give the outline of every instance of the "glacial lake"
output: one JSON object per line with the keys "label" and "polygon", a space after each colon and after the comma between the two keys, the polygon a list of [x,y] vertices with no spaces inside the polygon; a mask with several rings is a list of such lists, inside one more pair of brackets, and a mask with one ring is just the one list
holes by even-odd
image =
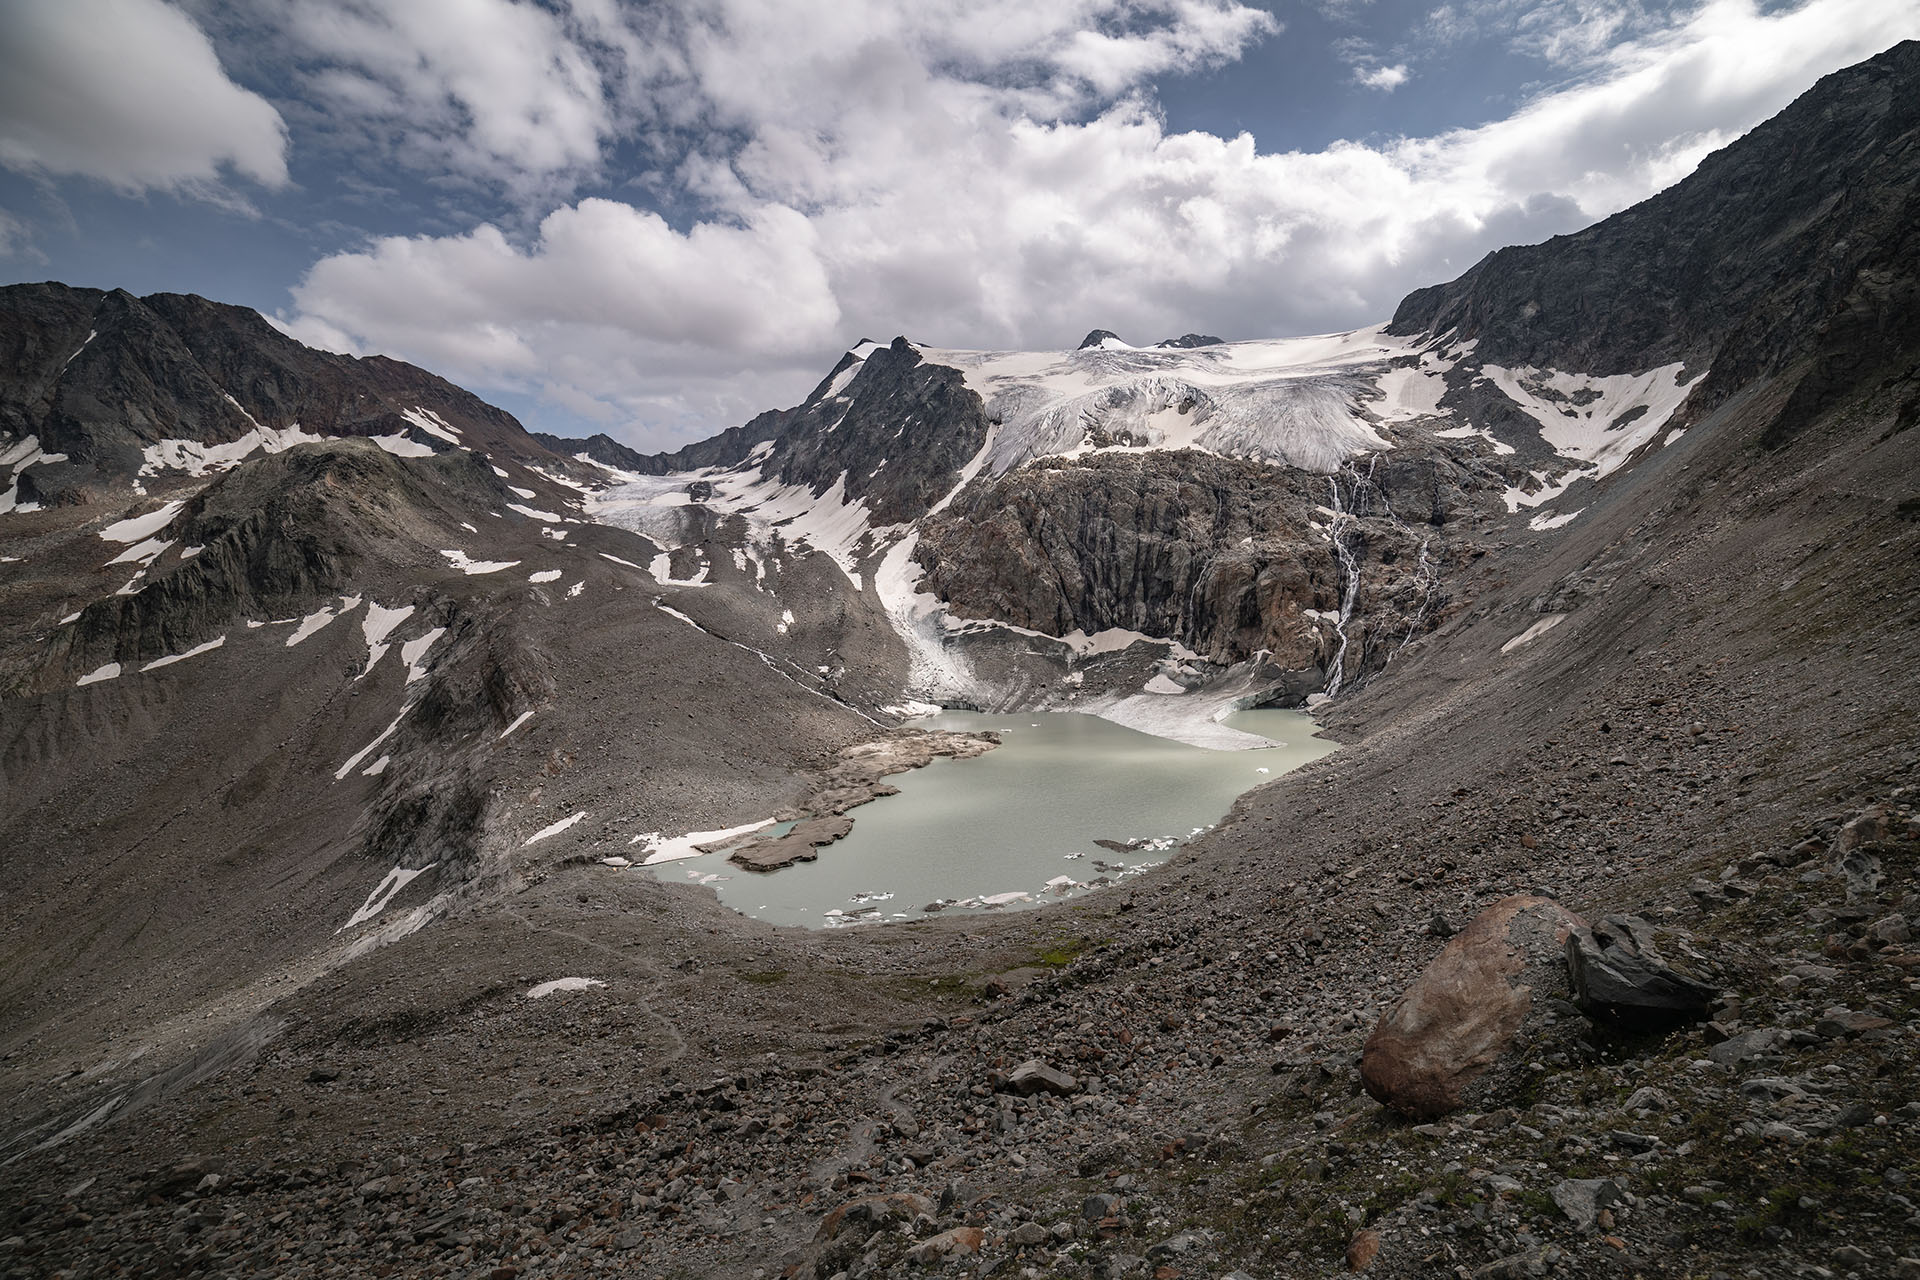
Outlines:
{"label": "glacial lake", "polygon": [[[1090,715],[1071,713],[996,715],[950,712],[914,722],[925,729],[1001,732],[1001,746],[969,761],[946,759],[886,779],[900,791],[854,809],[852,833],[819,851],[818,860],[767,873],[748,872],[728,862],[726,850],[646,868],[663,881],[705,883],[736,911],[777,924],[829,928],[922,918],[929,903],[946,903],[939,914],[966,914],[1031,907],[1124,886],[1223,817],[1239,794],[1332,752],[1336,744],[1312,736],[1316,726],[1305,712],[1264,709],[1235,713],[1223,723],[1276,742],[1272,747],[1233,751],[1208,750],[1156,737]],[[1101,839],[1135,846],[1120,852],[1096,843]]]}

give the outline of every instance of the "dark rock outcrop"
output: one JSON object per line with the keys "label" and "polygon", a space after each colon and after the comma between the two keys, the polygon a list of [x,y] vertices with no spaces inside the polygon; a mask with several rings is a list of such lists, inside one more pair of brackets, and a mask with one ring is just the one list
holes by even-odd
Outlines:
{"label": "dark rock outcrop", "polygon": [[[1049,634],[1121,628],[1179,640],[1217,662],[1237,662],[1265,649],[1276,666],[1294,671],[1324,663],[1333,651],[1333,632],[1323,616],[1341,608],[1344,574],[1317,509],[1329,502],[1328,478],[1258,462],[1184,451],[1095,455],[1081,460],[1045,460],[971,486],[923,526],[916,558],[927,569],[926,586],[963,617],[993,617]],[[1438,619],[1445,603],[1435,578],[1422,575],[1421,546],[1428,542],[1428,567],[1441,561],[1441,527],[1465,501],[1463,488],[1477,481],[1446,459],[1391,461],[1362,485],[1359,474],[1341,481],[1358,518],[1342,535],[1365,564],[1361,589],[1368,604],[1349,633],[1351,657],[1357,669],[1383,662],[1392,648]]]}
{"label": "dark rock outcrop", "polygon": [[1428,1118],[1497,1098],[1509,1081],[1502,1062],[1530,1040],[1525,1028],[1542,1015],[1547,999],[1566,996],[1567,980],[1564,951],[1568,936],[1585,922],[1550,899],[1516,895],[1485,910],[1449,942],[1381,1020],[1366,1042],[1359,1067],[1367,1093],[1388,1107],[1413,1117]]}
{"label": "dark rock outcrop", "polygon": [[[420,541],[436,521],[454,525],[461,510],[502,500],[505,488],[481,457],[465,449],[427,459],[397,459],[367,441],[342,440],[307,445],[259,458],[220,477],[190,499],[160,534],[180,544],[155,561],[146,583],[136,592],[109,594],[86,605],[72,625],[55,629],[29,667],[0,674],[0,689],[26,679],[48,688],[105,662],[133,663],[180,652],[220,632],[242,615],[271,616],[302,609],[319,597],[348,590],[370,562],[415,560],[414,568],[439,566]],[[204,548],[189,558],[179,552],[190,545]]]}
{"label": "dark rock outcrop", "polygon": [[1083,350],[1099,347],[1105,340],[1125,341],[1111,331],[1103,329],[1096,329],[1089,332],[1076,349]]}
{"label": "dark rock outcrop", "polygon": [[1566,956],[1576,1005],[1589,1014],[1635,1029],[1650,1029],[1706,1018],[1719,994],[1716,989],[1676,971],[1663,958],[1657,946],[1654,927],[1641,917],[1608,915],[1589,928],[1574,929],[1566,941]]}
{"label": "dark rock outcrop", "polygon": [[957,369],[927,363],[905,338],[896,338],[891,346],[871,351],[838,395],[825,395],[832,378],[797,410],[765,461],[762,474],[824,494],[844,477],[843,496],[848,500],[865,500],[872,524],[883,525],[917,519],[953,488],[963,467],[983,448],[990,425],[983,404]]}
{"label": "dark rock outcrop", "polygon": [[1189,349],[1206,346],[1222,344],[1225,340],[1215,336],[1192,333],[1188,333],[1179,337],[1167,339],[1155,344],[1158,349]]}

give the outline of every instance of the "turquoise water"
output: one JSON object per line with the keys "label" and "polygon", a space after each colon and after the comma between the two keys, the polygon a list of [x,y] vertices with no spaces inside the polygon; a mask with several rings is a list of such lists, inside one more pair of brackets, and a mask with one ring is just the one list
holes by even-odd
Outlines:
{"label": "turquoise water", "polygon": [[[1277,742],[1273,747],[1241,751],[1210,751],[1142,733],[1093,716],[1074,713],[996,715],[950,712],[914,722],[927,729],[1000,731],[1003,745],[971,760],[938,759],[924,768],[887,778],[900,792],[852,810],[854,829],[845,839],[819,850],[819,859],[770,873],[752,873],[727,863],[725,851],[647,869],[663,880],[705,882],[733,909],[770,922],[820,928],[919,918],[930,904],[943,903],[942,915],[1023,908],[1111,888],[1164,861],[1172,850],[1222,818],[1238,794],[1335,750],[1335,744],[1312,737],[1314,722],[1303,712],[1262,710],[1236,713],[1224,723]],[[1094,843],[1101,838],[1137,846],[1119,853]]]}

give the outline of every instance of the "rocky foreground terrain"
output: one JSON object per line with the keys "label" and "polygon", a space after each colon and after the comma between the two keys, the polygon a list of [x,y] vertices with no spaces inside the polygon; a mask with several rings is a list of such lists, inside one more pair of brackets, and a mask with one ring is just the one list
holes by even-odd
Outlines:
{"label": "rocky foreground terrain", "polygon": [[[1340,751],[1256,790],[1152,876],[1039,910],[826,932],[777,929],[724,910],[708,891],[607,863],[637,829],[718,828],[778,810],[827,815],[859,759],[901,736],[879,704],[904,682],[903,646],[820,554],[710,555],[711,589],[674,589],[646,570],[659,543],[573,516],[559,452],[504,436],[489,456],[438,449],[400,401],[343,433],[391,440],[308,442],[188,489],[145,570],[163,587],[101,597],[58,624],[97,562],[99,514],[56,499],[121,473],[92,463],[29,519],[32,575],[14,577],[0,723],[10,900],[0,992],[0,1276],[1050,1276],[1870,1277],[1920,1275],[1920,901],[1915,688],[1920,645],[1920,352],[1909,339],[1912,262],[1861,253],[1855,277],[1789,296],[1826,314],[1668,440],[1580,493],[1579,518],[1550,526],[1476,505],[1425,629],[1318,710]],[[1920,75],[1920,49],[1903,47],[1826,85],[1819,121],[1856,90],[1888,119],[1888,77]],[[384,900],[419,928],[342,928],[379,876],[411,871]],[[1627,942],[1653,949],[1636,983],[1607,988],[1595,957]],[[958,392],[902,354],[885,374],[927,403]],[[335,785],[398,705],[389,764]],[[1872,217],[1904,197],[1887,235],[1911,234],[1915,195],[1877,173]],[[362,617],[413,605],[385,667]],[[1289,492],[1256,532],[1277,556],[1300,499]],[[219,634],[223,647],[149,676],[132,668]],[[1554,287],[1521,264],[1472,297]],[[922,502],[926,475],[911,474],[874,500]],[[1527,914],[1529,942],[1490,922],[1488,909]],[[1068,619],[1108,603],[1061,584]],[[820,460],[796,440],[777,455],[798,469]],[[117,654],[127,673],[76,685]],[[1424,1026],[1417,1062],[1391,1041]]]}

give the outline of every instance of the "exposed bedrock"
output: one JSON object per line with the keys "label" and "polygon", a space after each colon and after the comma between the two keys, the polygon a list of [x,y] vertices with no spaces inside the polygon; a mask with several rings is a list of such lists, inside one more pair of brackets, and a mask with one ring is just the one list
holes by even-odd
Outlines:
{"label": "exposed bedrock", "polygon": [[455,506],[499,499],[503,488],[479,456],[464,449],[404,463],[365,441],[343,440],[307,445],[259,459],[216,480],[192,498],[154,535],[173,544],[155,560],[140,591],[105,595],[86,606],[73,626],[56,629],[28,665],[0,672],[0,688],[52,688],[101,663],[149,660],[183,650],[220,632],[245,613],[270,614],[300,609],[327,593],[351,591],[376,566],[397,560],[437,563],[422,544],[436,540],[431,531],[457,521]]}
{"label": "exposed bedrock", "polygon": [[1336,536],[1361,565],[1359,595],[1348,628],[1348,670],[1382,664],[1396,646],[1443,616],[1447,524],[1471,508],[1469,492],[1487,483],[1446,456],[1393,458],[1332,478],[1342,489],[1337,519],[1330,477],[1251,461],[1181,450],[1046,460],[969,487],[950,507],[923,522],[917,557],[927,572],[926,585],[959,616],[993,618],[1053,635],[1120,628],[1182,642],[1216,663],[1240,662],[1265,649],[1276,667],[1294,671],[1325,666],[1338,647],[1336,625],[1349,582],[1334,540]]}

